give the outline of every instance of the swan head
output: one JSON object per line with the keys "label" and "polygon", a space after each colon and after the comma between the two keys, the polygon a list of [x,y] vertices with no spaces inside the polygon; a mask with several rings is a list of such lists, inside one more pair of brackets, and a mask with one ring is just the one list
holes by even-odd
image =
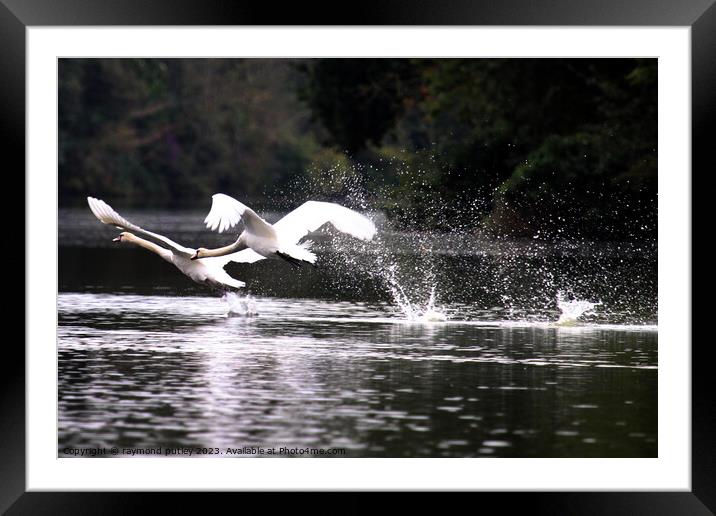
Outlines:
{"label": "swan head", "polygon": [[191,258],[191,260],[194,260],[206,257],[208,254],[209,250],[205,248],[198,248],[195,253]]}
{"label": "swan head", "polygon": [[119,236],[113,239],[113,242],[121,242],[124,240],[130,240],[134,235],[128,232],[121,232]]}

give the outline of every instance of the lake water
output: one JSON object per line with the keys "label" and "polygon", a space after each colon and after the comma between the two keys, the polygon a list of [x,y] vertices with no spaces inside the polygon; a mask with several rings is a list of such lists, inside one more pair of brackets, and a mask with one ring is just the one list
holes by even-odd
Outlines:
{"label": "lake water", "polygon": [[[147,251],[112,242],[118,231],[99,223],[88,210],[60,210],[58,325],[59,456],[70,456],[77,449],[117,448],[131,450],[216,449],[223,457],[258,456],[257,449],[320,449],[351,457],[657,457],[657,334],[656,249],[655,243],[492,241],[465,234],[399,233],[383,230],[377,242],[362,244],[330,235],[315,238],[319,268],[292,269],[288,264],[266,260],[252,265],[230,264],[228,272],[248,284],[238,298],[225,300],[189,280],[170,265]],[[233,239],[204,231],[200,212],[120,212],[131,220],[187,245],[211,247]],[[556,325],[563,312],[588,301],[596,305],[577,319]],[[447,317],[445,321],[424,321],[432,293],[432,310]]]}

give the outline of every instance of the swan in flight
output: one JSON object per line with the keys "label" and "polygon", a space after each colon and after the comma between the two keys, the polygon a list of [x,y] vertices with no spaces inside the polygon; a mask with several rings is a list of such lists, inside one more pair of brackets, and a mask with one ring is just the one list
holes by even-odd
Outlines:
{"label": "swan in flight", "polygon": [[[228,257],[218,257],[194,262],[191,258],[197,253],[195,249],[184,247],[163,236],[145,230],[123,218],[107,204],[103,201],[88,196],[87,201],[92,212],[102,223],[112,225],[124,230],[114,241],[119,242],[128,242],[144,248],[157,254],[167,261],[173,264],[183,273],[195,282],[218,290],[225,291],[245,286],[244,282],[232,278],[223,268],[228,262],[233,261]],[[155,242],[153,242],[139,237],[132,233],[137,233],[147,237]]]}
{"label": "swan in flight", "polygon": [[211,209],[204,222],[208,228],[222,232],[236,225],[242,219],[246,227],[236,241],[228,246],[210,250],[203,248],[198,248],[192,260],[207,258],[229,256],[231,261],[250,263],[266,258],[282,258],[292,265],[297,266],[304,262],[315,264],[316,256],[310,249],[312,241],[298,242],[310,232],[315,231],[328,222],[338,230],[363,240],[371,240],[377,229],[371,220],[357,212],[334,203],[314,201],[308,201],[272,225],[259,216],[250,208],[233,198],[224,194],[214,194]]}

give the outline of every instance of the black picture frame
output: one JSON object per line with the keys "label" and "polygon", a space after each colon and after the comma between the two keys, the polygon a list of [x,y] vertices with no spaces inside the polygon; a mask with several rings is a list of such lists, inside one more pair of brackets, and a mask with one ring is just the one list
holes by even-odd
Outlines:
{"label": "black picture frame", "polygon": [[[711,136],[716,130],[716,0],[531,0],[474,1],[464,0],[365,1],[329,9],[321,3],[300,2],[282,4],[279,9],[269,3],[205,0],[0,0],[0,61],[2,72],[0,83],[0,123],[3,129],[2,148],[5,163],[12,163],[16,170],[25,170],[25,29],[32,26],[179,25],[504,25],[690,26],[692,41],[692,177],[715,171]],[[716,414],[711,396],[710,346],[692,346],[692,492],[545,493],[474,493],[481,505],[486,499],[498,503],[501,511],[527,506],[532,514],[712,514],[716,509],[716,446],[714,442]],[[9,514],[100,514],[131,513],[147,508],[148,498],[153,498],[165,512],[190,508],[184,496],[177,493],[131,493],[25,492],[25,353],[18,340],[6,343],[4,351],[6,367],[0,378],[0,510]],[[354,493],[355,503],[344,504],[345,512],[361,513],[373,503]],[[25,269],[25,276],[33,273],[25,268],[24,251],[9,258],[13,267]],[[411,501],[423,505],[423,497],[416,496]]]}

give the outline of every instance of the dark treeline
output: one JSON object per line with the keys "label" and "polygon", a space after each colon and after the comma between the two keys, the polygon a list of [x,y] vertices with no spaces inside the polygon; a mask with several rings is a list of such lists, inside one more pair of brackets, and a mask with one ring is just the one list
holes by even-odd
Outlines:
{"label": "dark treeline", "polygon": [[59,67],[59,194],[61,207],[81,203],[86,195],[100,196],[115,204],[155,207],[207,207],[210,194],[221,191],[256,204],[291,208],[307,198],[366,199],[370,205],[386,212],[399,226],[443,229],[468,228],[497,234],[584,237],[607,239],[655,237],[657,177],[657,61],[651,59],[61,59]]}

